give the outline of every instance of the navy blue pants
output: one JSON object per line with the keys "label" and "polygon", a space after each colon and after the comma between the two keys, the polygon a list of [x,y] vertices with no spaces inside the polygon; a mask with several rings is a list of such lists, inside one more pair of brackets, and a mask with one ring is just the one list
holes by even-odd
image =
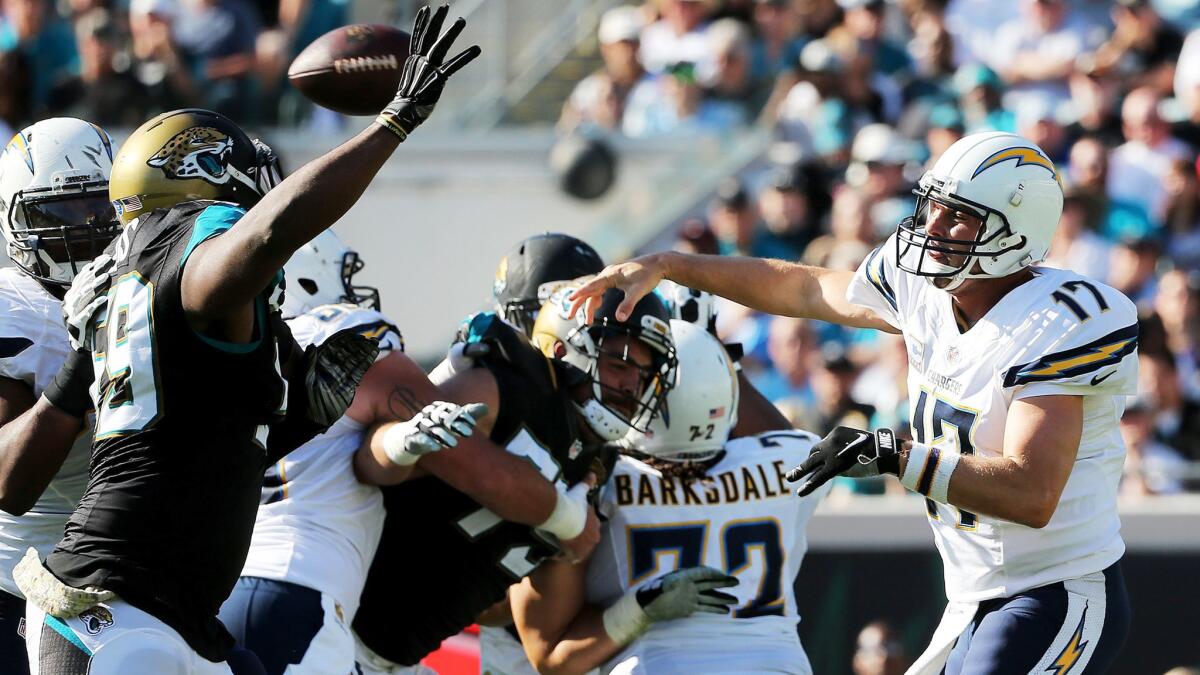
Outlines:
{"label": "navy blue pants", "polygon": [[[944,675],[1025,675],[1041,663],[1048,664],[1044,670],[1051,675],[1088,675],[1105,673],[1116,657],[1128,634],[1131,614],[1123,577],[1118,563],[1104,570],[1103,598],[1088,597],[1072,591],[1071,580],[1029,590],[1011,597],[982,602],[972,622],[958,639],[947,661]],[[1085,661],[1087,666],[1076,667]]]}
{"label": "navy blue pants", "polygon": [[323,626],[324,618],[320,593],[316,590],[290,583],[253,577],[242,577],[222,607],[219,618],[241,646],[253,652],[261,662],[268,675],[281,675],[289,665],[301,662],[313,639]]}
{"label": "navy blue pants", "polygon": [[24,637],[25,600],[0,590],[0,674],[29,675],[28,659]]}

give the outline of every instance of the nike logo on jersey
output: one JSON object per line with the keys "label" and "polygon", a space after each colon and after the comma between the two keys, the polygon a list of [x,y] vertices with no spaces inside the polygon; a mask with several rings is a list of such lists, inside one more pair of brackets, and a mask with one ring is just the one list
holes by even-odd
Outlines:
{"label": "nike logo on jersey", "polygon": [[24,351],[33,344],[28,338],[20,337],[0,337],[0,358],[12,358]]}
{"label": "nike logo on jersey", "polygon": [[1094,376],[1091,380],[1090,384],[1094,387],[1110,377],[1117,371],[1115,369],[1101,376],[1100,375]]}

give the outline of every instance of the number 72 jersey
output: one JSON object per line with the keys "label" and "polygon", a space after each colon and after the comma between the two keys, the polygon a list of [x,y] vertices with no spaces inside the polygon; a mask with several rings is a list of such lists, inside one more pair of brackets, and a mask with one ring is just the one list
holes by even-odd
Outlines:
{"label": "number 72 jersey", "polygon": [[903,333],[909,360],[908,383],[914,440],[968,455],[1001,457],[1009,408],[1016,400],[1045,395],[1083,396],[1083,431],[1072,472],[1049,524],[1040,530],[927,500],[926,506],[944,564],[947,596],[951,601],[971,601],[1010,596],[1021,591],[1103,570],[1125,552],[1115,502],[1126,451],[1118,427],[1126,395],[1136,394],[1138,329],[1135,305],[1117,290],[1067,270],[1033,267],[1034,278],[1009,291],[972,329],[961,333],[954,316],[951,297],[922,278],[896,269],[894,235],[861,265],[847,293],[850,301],[870,308]]}

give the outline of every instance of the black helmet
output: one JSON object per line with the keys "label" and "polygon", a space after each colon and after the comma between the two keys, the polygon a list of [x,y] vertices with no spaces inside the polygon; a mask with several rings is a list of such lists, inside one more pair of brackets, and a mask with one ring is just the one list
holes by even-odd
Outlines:
{"label": "black helmet", "polygon": [[572,236],[559,233],[544,233],[521,240],[501,261],[497,269],[493,290],[496,312],[501,317],[530,336],[539,309],[559,284],[579,277],[599,273],[605,266],[598,253],[588,244]]}

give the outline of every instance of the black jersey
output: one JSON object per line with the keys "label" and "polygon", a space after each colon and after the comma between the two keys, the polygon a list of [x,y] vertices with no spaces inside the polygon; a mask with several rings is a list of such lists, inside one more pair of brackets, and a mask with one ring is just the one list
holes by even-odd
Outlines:
{"label": "black jersey", "polygon": [[[530,573],[542,560],[558,551],[556,544],[528,526],[508,522],[435,477],[426,477],[383,489],[387,518],[353,626],[364,643],[379,655],[398,664],[412,665],[439,646],[443,640],[474,622],[476,615],[504,598],[508,586]],[[497,379],[500,406],[490,439],[537,465],[547,479],[571,485],[583,479],[600,449],[582,447],[575,424],[577,419],[563,383],[568,367],[541,354],[521,333],[489,312],[473,316],[463,338],[488,345],[488,353],[476,361],[477,366],[487,368]]]}
{"label": "black jersey", "polygon": [[279,372],[277,343],[266,295],[256,301],[255,340],[245,344],[222,343],[196,334],[186,321],[181,298],[182,268],[194,246],[228,229],[245,211],[230,204],[191,201],[167,210],[156,210],[132,223],[106,251],[115,258],[107,311],[96,324],[94,399],[97,417],[89,484],[66,528],[64,537],[45,562],[49,570],[71,587],[100,586],[171,626],[204,658],[221,662],[234,642],[215,616],[235,584],[248,551],[264,471],[269,463],[265,448],[269,424],[281,416],[284,388]]}

